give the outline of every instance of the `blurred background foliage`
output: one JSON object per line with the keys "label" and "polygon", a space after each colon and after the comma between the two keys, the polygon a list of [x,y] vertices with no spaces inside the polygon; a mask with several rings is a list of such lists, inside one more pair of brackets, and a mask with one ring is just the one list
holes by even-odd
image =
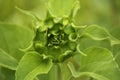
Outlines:
{"label": "blurred background foliage", "polygon": [[95,24],[105,27],[109,30],[110,30],[111,34],[119,39],[120,39],[120,1],[118,0],[80,0],[80,3],[81,7],[77,14],[75,20],[76,18],[76,24],[81,25],[86,25]]}
{"label": "blurred background foliage", "polygon": [[[78,25],[87,25],[96,24],[107,28],[111,32],[113,36],[118,37],[116,38],[120,39],[120,1],[118,0],[78,0],[80,1],[80,5],[81,7],[78,12],[75,18],[75,23]],[[46,4],[48,0],[29,0],[0,0],[0,21],[2,22],[13,23],[22,26],[28,26],[30,27],[34,24],[32,24],[35,18],[35,17],[34,16],[38,17],[38,18],[43,19],[46,17],[47,10],[46,9]],[[24,11],[26,11],[28,12],[28,14],[25,12]],[[20,10],[20,9],[25,10],[23,11]],[[65,3],[67,3],[66,1]],[[35,15],[33,16],[31,15]]]}

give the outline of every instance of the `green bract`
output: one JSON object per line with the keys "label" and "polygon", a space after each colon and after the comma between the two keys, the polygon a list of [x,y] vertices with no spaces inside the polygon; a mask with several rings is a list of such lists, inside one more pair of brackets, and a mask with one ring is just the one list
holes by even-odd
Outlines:
{"label": "green bract", "polygon": [[[30,0],[15,0],[11,0],[10,5],[7,5],[10,1],[2,1],[4,0],[0,1],[0,6],[1,6],[6,5],[10,7],[8,9],[5,7],[3,9],[0,7],[0,64],[0,79],[5,80],[61,80],[119,80],[120,78],[120,68],[119,70],[120,65],[119,61],[120,55],[120,48],[118,48],[120,44],[120,40],[117,39],[110,34],[107,30],[102,27],[95,25],[85,26],[87,25],[81,26],[75,25],[74,18],[77,11],[80,7],[79,2],[78,0],[48,0],[48,2],[46,2],[46,6],[47,12],[45,9],[46,17],[41,19],[39,9],[41,10],[40,3],[43,1],[39,0],[32,1],[31,0],[29,5],[28,2]],[[11,13],[13,12],[14,14]],[[11,16],[9,15],[12,14]]]}

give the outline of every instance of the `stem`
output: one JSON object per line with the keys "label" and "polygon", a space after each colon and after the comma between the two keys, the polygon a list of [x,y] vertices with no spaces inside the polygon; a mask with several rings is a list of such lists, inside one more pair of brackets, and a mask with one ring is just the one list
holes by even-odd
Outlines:
{"label": "stem", "polygon": [[58,80],[57,75],[58,77],[57,71],[57,67],[55,63],[49,73],[49,77],[48,80]]}
{"label": "stem", "polygon": [[61,65],[57,64],[57,76],[58,80],[62,80],[62,76],[60,66]]}
{"label": "stem", "polygon": [[49,73],[49,80],[63,80],[62,77],[62,75],[59,63],[56,63],[56,65],[55,63]]}

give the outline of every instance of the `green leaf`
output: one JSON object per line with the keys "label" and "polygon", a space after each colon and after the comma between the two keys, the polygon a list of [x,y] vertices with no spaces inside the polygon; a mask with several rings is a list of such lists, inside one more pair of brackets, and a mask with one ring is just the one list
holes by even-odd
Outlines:
{"label": "green leaf", "polygon": [[93,25],[89,26],[84,30],[83,35],[84,35],[91,38],[95,40],[102,40],[109,39],[111,43],[111,45],[120,44],[120,40],[117,39],[110,35],[110,34],[106,29],[96,25]]}
{"label": "green leaf", "polygon": [[111,45],[109,41],[110,40],[105,40],[97,41],[99,40],[94,40],[88,37],[84,37],[82,38],[81,38],[79,42],[80,42],[80,46],[78,46],[78,49],[82,51],[82,52],[86,49],[92,46],[97,46],[109,49],[110,51],[111,49]]}
{"label": "green leaf", "polygon": [[120,50],[116,56],[116,61],[118,64],[120,69]]}
{"label": "green leaf", "polygon": [[12,16],[11,14],[10,17],[4,20],[4,22],[12,24],[16,24],[17,25],[26,27],[33,28],[33,25],[37,24],[33,21],[35,21],[35,17],[31,14],[29,13],[31,12],[26,12],[26,14],[24,10],[20,9],[17,7],[15,7],[15,9],[13,13],[12,12]]}
{"label": "green leaf", "polygon": [[[15,80],[15,71],[5,68],[2,67],[1,70],[2,76],[3,74],[3,79],[2,80]],[[0,79],[1,80],[1,78]]]}
{"label": "green leaf", "polygon": [[15,4],[14,5],[14,0],[0,0],[0,20],[2,21],[9,17],[12,13],[13,13]]}
{"label": "green leaf", "polygon": [[71,80],[69,79],[73,76],[72,75],[68,67],[67,62],[64,62],[59,64],[61,72],[61,80]]}
{"label": "green leaf", "polygon": [[0,23],[0,34],[2,34],[0,37],[0,48],[6,52],[10,55],[17,59],[17,60],[20,59],[23,54],[24,53],[19,50],[21,49],[25,49],[29,47],[32,43],[33,37],[34,35],[32,31],[27,28],[23,27],[20,27],[12,24],[8,24]]}
{"label": "green leaf", "polygon": [[14,70],[15,70],[18,64],[18,62],[15,58],[11,56],[7,53],[4,51],[0,49],[0,65],[7,68]]}
{"label": "green leaf", "polygon": [[115,56],[115,59],[119,66],[120,68],[120,45],[114,45],[112,48],[113,55]]}
{"label": "green leaf", "polygon": [[22,9],[23,9],[27,10],[32,9],[36,7],[40,4],[41,0],[38,0],[30,1],[28,5],[28,1],[30,0],[15,0],[16,5]]}
{"label": "green leaf", "polygon": [[90,76],[97,80],[110,80],[106,78],[105,77],[95,73],[91,72],[77,72],[75,69],[73,64],[72,63],[68,63],[68,67],[69,67],[74,78],[75,77],[76,78],[86,76],[87,79],[87,76]]}
{"label": "green leaf", "polygon": [[[5,18],[4,22],[16,24],[20,26],[25,26],[31,28],[36,27],[40,19],[41,20],[42,20],[46,18],[46,11],[47,13],[45,3],[47,1],[42,0],[38,0],[30,1],[28,5],[28,1],[26,0],[14,0],[15,5],[16,3],[14,11],[11,15],[10,13],[10,16],[7,18]],[[30,5],[31,7],[32,8],[29,7]]]}
{"label": "green leaf", "polygon": [[[48,3],[48,9],[50,13],[52,16],[53,17],[60,17],[58,18],[69,17],[71,14],[73,10],[73,17],[77,11],[79,7],[79,1],[77,0],[65,0],[67,1],[61,0],[50,0]],[[67,2],[67,3],[66,4],[66,2]],[[74,12],[74,10],[75,10],[75,11]]]}
{"label": "green leaf", "polygon": [[[48,74],[49,79],[47,80],[59,80],[60,78],[60,74],[57,72],[60,71],[58,67],[58,65],[54,64]],[[54,74],[54,75],[53,76],[53,74]],[[58,77],[59,77],[59,78],[58,79]],[[41,77],[41,79],[42,79],[42,78]]]}
{"label": "green leaf", "polygon": [[0,79],[3,80],[4,80],[4,76],[1,70],[1,66],[0,69]]}
{"label": "green leaf", "polygon": [[[41,19],[45,18],[46,16],[46,9],[45,2],[47,1],[43,0],[33,0],[29,2],[29,5],[28,2],[30,0],[14,0],[15,3],[17,7],[21,9],[21,12],[23,10],[24,11],[34,15]],[[25,12],[25,14],[26,14],[26,13]]]}
{"label": "green leaf", "polygon": [[44,74],[48,73],[52,66],[52,60],[48,59],[50,58],[44,59],[43,59],[41,55],[36,52],[29,52],[25,54],[21,60],[16,71],[16,79],[14,80],[31,80],[37,76],[39,74]]}
{"label": "green leaf", "polygon": [[[96,74],[105,77],[103,78],[107,78],[105,79],[99,78],[101,79],[98,80],[106,80],[106,79],[111,80],[119,80],[120,78],[120,72],[118,68],[118,65],[116,63],[112,54],[109,50],[102,48],[96,47],[92,47],[87,49],[83,52],[88,56],[81,56],[80,59],[81,60],[79,64],[80,64],[80,72],[88,72],[92,73],[92,75],[96,76]],[[96,77],[90,76],[94,78]]]}
{"label": "green leaf", "polygon": [[[120,68],[120,45],[119,44],[117,45],[112,46],[112,51],[115,57],[115,59],[119,66]],[[120,39],[120,27],[111,27],[110,29],[112,30],[110,31],[112,35],[116,37],[118,39]]]}
{"label": "green leaf", "polygon": [[59,72],[58,65],[54,64],[53,65],[48,73],[48,74],[39,75],[39,77],[38,75],[39,80],[60,80],[60,73],[57,72]]}
{"label": "green leaf", "polygon": [[67,62],[62,62],[64,63],[55,64],[57,63],[53,64],[53,65],[51,69],[48,74],[45,74],[44,76],[44,74],[37,77],[41,80],[70,80],[70,79],[72,76],[68,67],[66,63]]}

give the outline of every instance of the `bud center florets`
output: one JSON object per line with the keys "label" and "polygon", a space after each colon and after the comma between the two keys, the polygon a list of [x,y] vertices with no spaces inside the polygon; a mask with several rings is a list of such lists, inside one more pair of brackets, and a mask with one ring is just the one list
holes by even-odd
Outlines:
{"label": "bud center florets", "polygon": [[74,28],[74,26],[73,28],[71,24],[68,20],[68,22],[64,22],[60,21],[56,23],[54,23],[54,21],[50,19],[51,20],[45,20],[40,26],[37,30],[35,39],[34,40],[34,46],[35,50],[41,54],[43,54],[51,56],[53,59],[53,61],[57,62],[61,62],[67,59],[73,55],[76,49],[76,42],[78,35],[77,36]]}

